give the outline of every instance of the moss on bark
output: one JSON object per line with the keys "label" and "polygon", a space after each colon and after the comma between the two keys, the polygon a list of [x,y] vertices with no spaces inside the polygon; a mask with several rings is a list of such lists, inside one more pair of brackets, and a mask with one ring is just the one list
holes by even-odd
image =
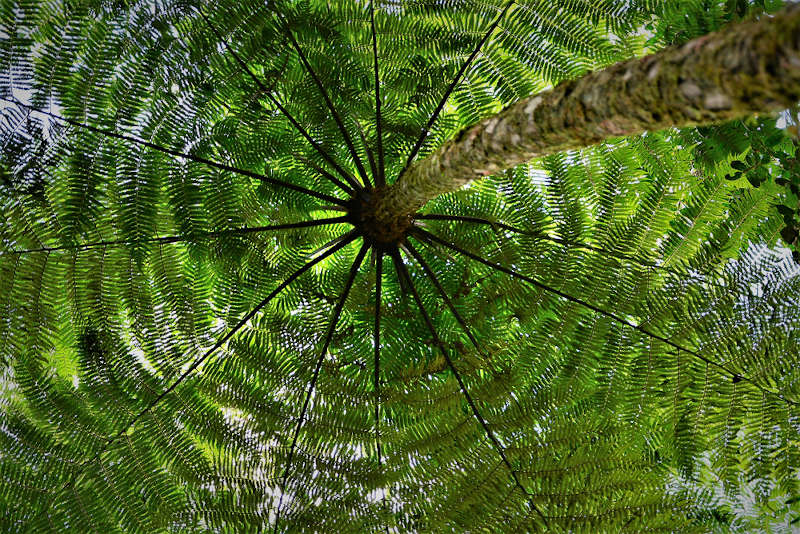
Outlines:
{"label": "moss on bark", "polygon": [[732,25],[723,30],[649,56],[621,63],[578,79],[565,82],[548,91],[527,98],[461,132],[425,159],[417,161],[381,197],[375,208],[375,219],[390,227],[398,219],[405,219],[435,197],[458,189],[467,183],[538,157],[597,144],[609,138],[663,129],[713,123],[786,108],[800,100],[800,5],[792,5],[773,17],[766,16],[758,21]]}

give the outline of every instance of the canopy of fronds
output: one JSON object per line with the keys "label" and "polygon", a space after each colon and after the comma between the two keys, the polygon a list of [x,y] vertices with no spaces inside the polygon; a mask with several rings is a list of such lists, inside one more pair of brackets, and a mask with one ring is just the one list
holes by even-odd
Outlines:
{"label": "canopy of fronds", "polygon": [[728,22],[780,7],[776,3],[579,0],[460,0],[140,2],[0,0],[0,511],[3,532],[560,532],[790,530],[798,524],[800,484],[800,273],[785,249],[798,180],[785,163],[795,157],[795,143],[782,127],[796,120],[792,113],[703,128],[650,133],[535,161],[436,199],[423,208],[406,247],[369,247],[343,216],[350,190],[393,181],[412,158],[422,158],[463,128],[521,98],[596,69],[713,31]]}

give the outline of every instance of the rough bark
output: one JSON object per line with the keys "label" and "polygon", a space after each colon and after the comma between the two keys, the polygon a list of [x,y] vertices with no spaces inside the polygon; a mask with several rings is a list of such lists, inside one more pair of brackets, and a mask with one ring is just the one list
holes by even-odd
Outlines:
{"label": "rough bark", "polygon": [[565,82],[548,91],[527,98],[461,132],[431,155],[414,163],[400,179],[376,198],[375,218],[388,226],[404,220],[436,196],[459,189],[467,183],[535,158],[562,151],[590,146],[610,138],[663,129],[713,123],[788,108],[800,99],[800,5],[792,5],[773,17],[766,16],[757,21],[732,25],[678,47],[672,47],[652,55],[618,64],[575,80]]}

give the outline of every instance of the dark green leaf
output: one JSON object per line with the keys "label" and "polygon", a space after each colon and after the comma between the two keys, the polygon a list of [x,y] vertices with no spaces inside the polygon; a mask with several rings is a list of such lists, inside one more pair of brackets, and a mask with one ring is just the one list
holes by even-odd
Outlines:
{"label": "dark green leaf", "polygon": [[736,170],[743,171],[744,171],[748,170],[748,166],[743,162],[738,160],[735,160],[731,162],[731,167]]}
{"label": "dark green leaf", "polygon": [[781,230],[780,234],[783,240],[788,244],[794,244],[798,236],[798,228],[791,226],[787,226]]}

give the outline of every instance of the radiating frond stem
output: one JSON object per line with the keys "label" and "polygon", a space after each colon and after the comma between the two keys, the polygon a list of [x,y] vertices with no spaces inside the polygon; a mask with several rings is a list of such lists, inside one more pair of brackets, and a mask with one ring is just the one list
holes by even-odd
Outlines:
{"label": "radiating frond stem", "polygon": [[[200,357],[193,362],[173,383],[153,400],[114,435],[108,438],[105,444],[92,458],[87,460],[76,469],[71,477],[59,490],[62,491],[72,485],[77,477],[90,465],[99,459],[101,455],[109,449],[110,445],[128,432],[142,417],[153,409],[205,361],[215,352],[229,340],[251,319],[276,296],[304,273],[324,259],[332,255],[356,239],[358,235],[354,230],[346,234],[344,239],[328,249],[325,253],[311,260],[295,271],[287,278],[256,306],[239,320],[235,326],[231,329]],[[52,501],[42,510],[46,513]]]}
{"label": "radiating frond stem", "polygon": [[348,173],[326,152],[322,148],[318,142],[314,140],[306,130],[273,95],[271,90],[256,76],[239,55],[233,49],[210,21],[206,15],[198,8],[197,10],[201,17],[210,28],[216,37],[234,58],[241,68],[254,82],[263,92],[270,101],[287,119],[292,125],[321,156],[356,190],[360,189],[358,182]]}
{"label": "radiating frond stem", "polygon": [[291,43],[306,70],[313,80],[318,89],[338,128],[363,181],[364,187],[370,187],[370,183],[366,171],[356,150],[352,139],[340,115],[333,104],[322,82],[308,61],[300,46],[289,27],[288,22],[284,16],[280,12],[273,10],[281,21],[283,26],[284,32]]}
{"label": "radiating frond stem", "polygon": [[140,418],[155,407],[158,403],[170,393],[194,371],[201,364],[234,335],[251,319],[259,312],[277,295],[303,274],[324,259],[332,255],[356,239],[358,235],[354,230],[343,236],[342,240],[329,248],[322,254],[311,260],[295,271],[263,299],[249,312],[240,319],[234,327],[230,330],[188,368],[165,390],[144,409],[122,430],[118,433],[117,437],[123,434]]}
{"label": "radiating frond stem", "polygon": [[333,183],[349,195],[354,195],[355,191],[350,187],[327,171],[304,156],[296,152],[291,155]]}
{"label": "radiating frond stem", "polygon": [[374,70],[375,104],[378,162],[378,174],[375,178],[376,186],[381,186],[385,185],[385,176],[384,153],[383,144],[380,87],[379,65],[377,43],[377,36],[375,24],[374,0],[370,0],[370,23],[371,27]]}
{"label": "radiating frond stem", "polygon": [[[363,243],[352,265],[346,282],[340,298],[334,309],[324,340],[320,355],[317,361],[308,390],[305,396],[301,412],[296,424],[286,463],[282,476],[281,495],[275,512],[276,516],[274,530],[277,534],[283,499],[283,491],[285,491],[287,481],[299,435],[306,415],[309,403],[317,382],[322,363],[335,331],[336,326],[349,293],[359,269],[369,247],[367,243]],[[357,238],[355,231],[350,234],[350,239],[333,247],[337,249]]]}
{"label": "radiating frond stem", "polygon": [[786,397],[779,392],[767,388],[746,376],[731,370],[725,366],[706,357],[696,351],[678,344],[665,337],[655,333],[616,314],[603,309],[590,303],[551,287],[533,278],[486,259],[479,255],[468,251],[429,232],[419,228],[414,228],[412,234],[424,243],[436,242],[456,252],[479,262],[486,266],[524,281],[542,290],[556,295],[565,300],[579,305],[611,319],[618,323],[629,327],[678,350],[689,354],[728,375],[735,381],[746,381],[761,391],[774,396],[793,406],[800,405],[800,403]]}
{"label": "radiating frond stem", "polygon": [[377,448],[378,463],[381,464],[381,453],[379,424],[380,390],[380,333],[381,311],[382,271],[383,252],[378,250],[376,261],[376,297],[373,338],[374,362],[374,367],[373,384],[375,395],[375,428]]}
{"label": "radiating frond stem", "polygon": [[[375,311],[373,337],[374,365],[373,385],[375,394],[375,406],[374,410],[375,420],[375,432],[377,459],[379,468],[382,470],[382,452],[380,436],[380,334],[381,312],[382,273],[383,251],[379,249],[376,253],[376,264]],[[382,503],[385,514],[387,510],[386,492],[384,487],[384,492],[382,498]],[[384,524],[385,530],[388,534],[388,526]]]}
{"label": "radiating frond stem", "polygon": [[360,123],[355,119],[354,123],[365,151],[373,180],[377,185],[378,181],[379,170],[378,170],[373,152],[368,143],[363,129]]}
{"label": "radiating frond stem", "polygon": [[16,254],[21,255],[33,253],[48,252],[70,250],[75,251],[101,247],[127,246],[138,244],[152,243],[167,244],[179,242],[195,242],[229,236],[243,235],[271,231],[305,228],[341,223],[349,221],[346,216],[335,217],[284,224],[241,228],[211,232],[204,232],[179,236],[168,236],[155,238],[135,240],[116,240],[100,241],[82,244],[19,250],[0,251],[0,256]]}
{"label": "radiating frond stem", "polygon": [[312,252],[310,256],[313,257],[322,252],[335,245],[339,243],[343,240],[349,237],[349,233],[344,235],[338,236],[332,239],[317,249]]}
{"label": "radiating frond stem", "polygon": [[[468,222],[488,225],[494,228],[501,228],[519,234],[536,238],[566,246],[588,250],[623,261],[633,263],[643,267],[657,269],[681,277],[685,276],[687,272],[660,265],[654,262],[644,261],[634,257],[598,247],[586,243],[559,238],[540,232],[527,231],[514,226],[480,217],[438,214],[418,214],[413,217],[420,220],[434,220]],[[725,286],[718,286],[727,289]]]}
{"label": "radiating frond stem", "polygon": [[672,46],[644,58],[631,59],[559,84],[550,89],[522,99],[462,130],[424,159],[412,162],[377,204],[376,211],[392,212],[394,218],[414,213],[436,196],[458,190],[467,184],[537,158],[595,145],[612,138],[681,127],[708,125],[759,114],[778,112],[794,105],[800,98],[800,63],[796,59],[800,51],[800,43],[795,37],[800,31],[800,6],[791,2],[786,8],[772,16],[730,25],[723,30],[694,40],[691,45]]}
{"label": "radiating frond stem", "polygon": [[30,108],[26,108],[24,117],[20,119],[14,127],[6,136],[4,143],[0,147],[0,151],[4,151],[8,145],[12,140],[22,126],[27,123],[33,110]]}
{"label": "radiating frond stem", "polygon": [[269,184],[293,190],[329,202],[340,205],[346,205],[345,201],[324,193],[317,192],[299,185],[269,177],[249,170],[237,168],[226,164],[220,163],[201,157],[157,145],[140,138],[116,132],[57,115],[46,111],[38,110],[21,102],[0,98],[0,100],[31,110],[59,121],[109,137],[134,143],[176,157],[182,158],[218,169],[254,178]]}
{"label": "radiating frond stem", "polygon": [[446,292],[433,271],[422,256],[410,242],[406,241],[403,246],[408,252],[417,262],[421,267],[426,275],[431,281],[437,290],[443,300],[475,348],[486,358],[488,357],[481,348],[477,340],[472,333],[468,325],[456,308],[452,301]]}
{"label": "radiating frond stem", "polygon": [[421,131],[419,136],[412,148],[408,156],[403,168],[398,175],[398,179],[402,176],[411,164],[417,155],[429,133],[431,128],[444,108],[452,92],[458,85],[469,67],[475,59],[483,46],[491,36],[494,31],[516,0],[510,0],[490,25],[487,31],[464,63],[460,68],[452,82],[449,84],[428,121]]}
{"label": "radiating frond stem", "polygon": [[438,214],[415,214],[414,218],[420,220],[435,220],[465,222],[481,224],[487,225],[493,228],[500,228],[511,232],[536,238],[568,246],[590,250],[619,259],[636,263],[644,267],[667,269],[653,262],[644,261],[628,256],[594,246],[589,244],[558,238],[544,233],[524,230],[508,224],[479,217],[469,216]]}
{"label": "radiating frond stem", "polygon": [[455,378],[473,414],[486,433],[494,448],[508,469],[515,484],[527,497],[530,505],[542,519],[547,527],[547,519],[531,499],[532,495],[525,489],[507,458],[503,447],[488,425],[478,409],[443,343],[439,337],[437,332],[405,265],[402,260],[399,251],[395,249],[392,255],[398,276],[405,279],[409,287],[414,300],[432,337],[434,344],[438,347]]}
{"label": "radiating frond stem", "polygon": [[329,211],[348,212],[348,208],[341,206],[336,205],[336,206],[329,205],[327,206],[320,206],[318,209],[321,211]]}
{"label": "radiating frond stem", "polygon": [[[797,142],[775,123],[796,124],[800,97],[800,2],[722,2],[712,10],[693,0],[668,9],[656,1],[387,0],[195,2],[88,2],[89,6],[25,0],[0,9],[0,163],[0,202],[6,222],[0,234],[0,367],[0,502],[0,532],[152,532],[181,529],[221,532],[509,532],[717,530],[744,522],[783,526],[793,520],[772,504],[789,503],[800,458],[792,455],[800,394],[795,385],[800,276],[778,243],[792,244]],[[493,176],[542,157],[552,184],[543,198],[525,184],[512,196]],[[446,210],[436,199],[483,178],[487,183]],[[730,508],[753,490],[765,497],[741,514]],[[731,168],[753,183],[748,191],[726,186]],[[755,186],[766,175],[781,187]]]}

